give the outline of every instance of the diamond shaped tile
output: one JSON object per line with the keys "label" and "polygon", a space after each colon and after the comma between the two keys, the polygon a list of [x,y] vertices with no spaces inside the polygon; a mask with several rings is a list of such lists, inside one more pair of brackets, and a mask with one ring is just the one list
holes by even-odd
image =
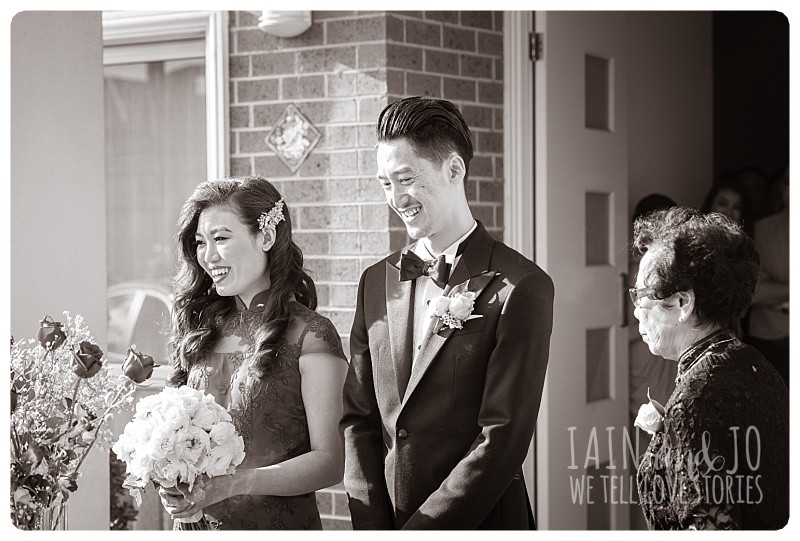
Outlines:
{"label": "diamond shaped tile", "polygon": [[321,138],[321,133],[303,114],[294,104],[289,104],[275,121],[272,129],[267,136],[265,142],[294,174]]}

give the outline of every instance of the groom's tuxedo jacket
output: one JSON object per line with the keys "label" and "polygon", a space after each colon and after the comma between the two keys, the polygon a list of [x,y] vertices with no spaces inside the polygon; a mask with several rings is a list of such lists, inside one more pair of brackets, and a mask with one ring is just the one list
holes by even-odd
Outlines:
{"label": "groom's tuxedo jacket", "polygon": [[341,425],[345,441],[345,483],[354,528],[528,529],[533,523],[521,469],[535,428],[548,358],[554,291],[551,278],[530,260],[491,237],[480,223],[467,242],[443,294],[468,281],[467,289],[477,294],[472,314],[483,316],[465,321],[462,329],[429,327],[404,394],[399,393],[397,373],[412,354],[412,282],[399,280],[399,251],[367,269],[361,277],[355,318],[350,338],[351,359],[344,392],[344,414]]}

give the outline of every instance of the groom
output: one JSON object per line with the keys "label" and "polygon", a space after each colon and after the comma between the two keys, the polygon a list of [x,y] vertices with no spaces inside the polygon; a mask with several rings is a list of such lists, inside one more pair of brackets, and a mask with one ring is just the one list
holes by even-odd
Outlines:
{"label": "groom", "polygon": [[351,362],[345,385],[343,428],[346,456],[344,480],[354,529],[524,529],[535,528],[521,468],[533,434],[548,360],[554,289],[550,277],[532,262],[488,234],[481,223],[473,219],[464,190],[473,151],[469,129],[455,104],[442,100],[414,96],[388,105],[378,119],[377,175],[391,209],[399,215],[414,243],[368,268],[361,277],[354,323],[350,336]]}

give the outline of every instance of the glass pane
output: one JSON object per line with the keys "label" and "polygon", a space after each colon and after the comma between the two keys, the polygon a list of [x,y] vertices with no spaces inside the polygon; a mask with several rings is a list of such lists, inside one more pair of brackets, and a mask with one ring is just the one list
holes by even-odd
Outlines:
{"label": "glass pane", "polygon": [[139,350],[153,356],[156,363],[164,364],[167,357],[167,341],[170,323],[169,318],[169,306],[161,299],[147,294],[133,326],[132,343],[137,345]]}
{"label": "glass pane", "polygon": [[[203,58],[197,59],[105,66],[105,79],[107,249],[108,285],[140,290],[163,289],[176,271],[174,236],[180,208],[196,184],[206,179],[205,67]],[[157,333],[156,318],[148,316],[149,331],[140,330],[143,323],[134,318],[123,322],[128,333],[131,325],[148,337]],[[109,304],[109,320],[120,330],[120,312]],[[154,356],[160,355],[161,349],[148,351],[143,344],[136,343],[144,352]],[[120,344],[114,346],[124,352],[130,344]],[[118,340],[123,334],[115,330]]]}
{"label": "glass pane", "polygon": [[587,403],[598,400],[610,398],[610,328],[600,328],[598,329],[587,329],[586,334],[586,399]]}
{"label": "glass pane", "polygon": [[585,55],[585,124],[587,128],[610,130],[610,76],[609,72],[610,60],[590,55]]}
{"label": "glass pane", "polygon": [[610,193],[595,193],[587,192],[585,198],[585,243],[586,265],[610,265]]}

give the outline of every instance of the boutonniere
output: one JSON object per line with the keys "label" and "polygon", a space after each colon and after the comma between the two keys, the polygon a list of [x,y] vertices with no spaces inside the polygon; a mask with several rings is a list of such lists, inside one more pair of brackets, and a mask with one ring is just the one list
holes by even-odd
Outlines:
{"label": "boutonniere", "polygon": [[642,404],[639,409],[637,416],[634,423],[635,426],[644,430],[653,436],[662,429],[665,415],[665,408],[657,401],[651,398],[649,392],[649,387],[647,393],[648,403]]}
{"label": "boutonniere", "polygon": [[465,321],[482,317],[482,315],[473,315],[474,303],[477,293],[470,291],[461,292],[454,289],[449,295],[442,295],[434,298],[431,302],[431,308],[434,316],[439,318],[436,328],[434,332],[438,332],[442,326],[446,326],[452,329],[462,329]]}

